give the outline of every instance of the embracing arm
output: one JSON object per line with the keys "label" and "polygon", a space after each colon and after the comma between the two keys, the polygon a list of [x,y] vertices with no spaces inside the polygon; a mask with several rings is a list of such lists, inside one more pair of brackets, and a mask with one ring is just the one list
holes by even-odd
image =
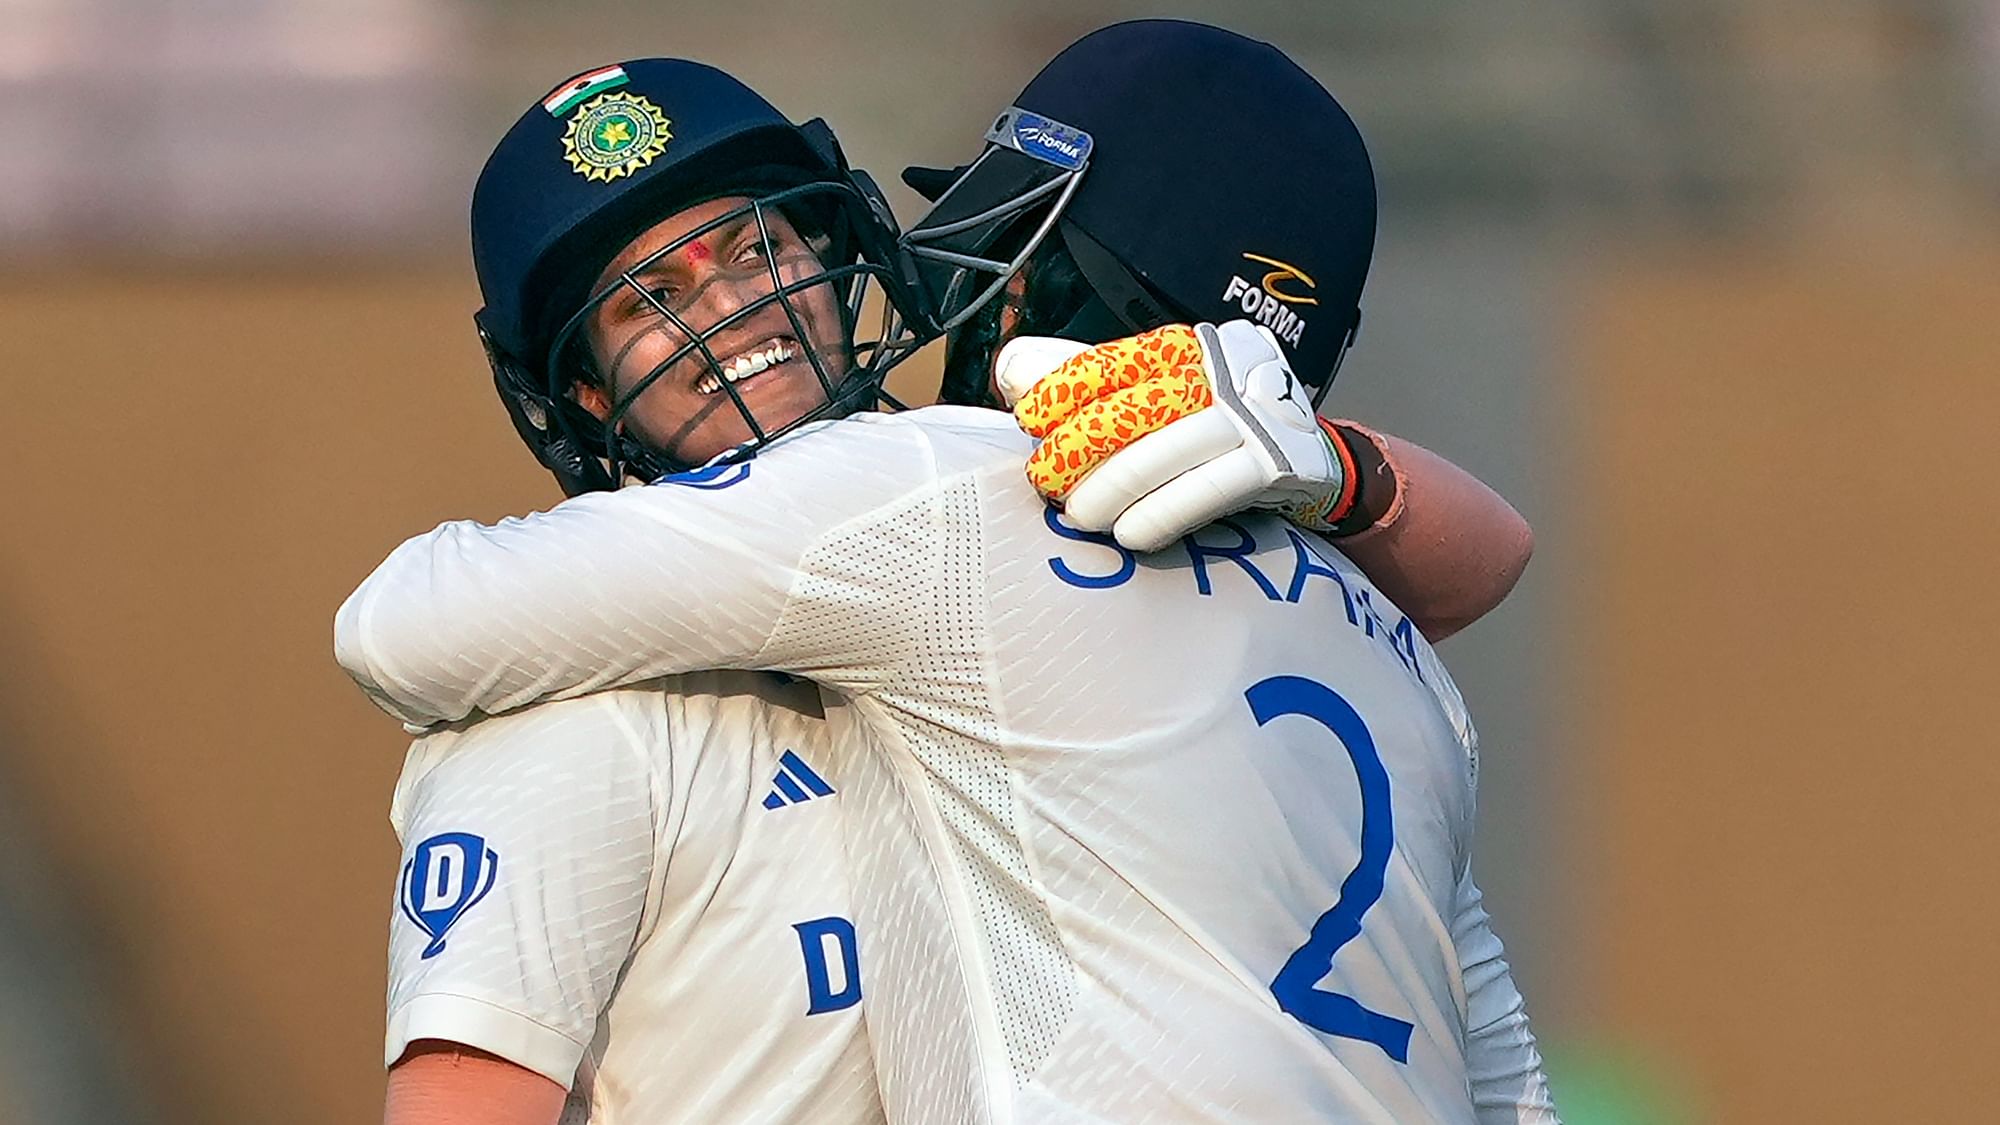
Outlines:
{"label": "embracing arm", "polygon": [[[416,728],[504,711],[547,697],[578,693],[617,682],[629,659],[635,679],[709,667],[742,666],[762,647],[783,605],[783,586],[748,541],[716,533],[723,520],[706,494],[659,487],[585,495],[543,512],[490,525],[456,520],[406,542],[389,555],[339,609],[335,622],[335,657],[378,706]],[[677,500],[692,500],[693,516],[676,511]]]}
{"label": "embracing arm", "polygon": [[1344,419],[1334,423],[1354,454],[1360,483],[1358,503],[1366,526],[1335,540],[1340,549],[1435,643],[1465,628],[1501,603],[1518,581],[1533,552],[1533,533],[1526,520],[1503,498],[1467,471],[1421,446]]}
{"label": "embracing arm", "polygon": [[997,380],[1022,428],[1041,443],[1028,461],[1027,478],[1045,497],[1062,505],[1076,528],[1109,532],[1130,550],[1152,551],[1215,519],[1252,507],[1281,511],[1300,525],[1338,536],[1340,549],[1434,642],[1461,629],[1503,601],[1529,560],[1533,536],[1520,514],[1474,476],[1419,446],[1353,423],[1317,418],[1268,329],[1237,320],[1223,325],[1171,326],[1093,347],[1058,339],[1026,337],[1009,342],[996,360]]}
{"label": "embracing arm", "polygon": [[[864,692],[893,653],[883,643],[896,629],[877,630],[865,637],[822,633],[800,652],[782,644],[781,626],[816,608],[880,609],[883,619],[898,622],[895,598],[904,572],[879,572],[855,580],[815,573],[816,544],[883,509],[929,503],[929,447],[908,429],[853,420],[791,438],[747,463],[666,478],[651,485],[576,497],[548,511],[488,524],[450,522],[397,548],[342,605],[335,621],[335,650],[341,665],[380,707],[416,729],[676,673],[716,669],[772,670],[797,674],[850,693]],[[919,532],[899,547],[912,575],[931,544]]]}

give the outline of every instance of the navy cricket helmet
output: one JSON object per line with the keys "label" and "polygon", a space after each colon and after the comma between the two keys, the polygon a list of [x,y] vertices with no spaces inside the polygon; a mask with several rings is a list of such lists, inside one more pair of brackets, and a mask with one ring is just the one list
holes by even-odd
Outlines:
{"label": "navy cricket helmet", "polygon": [[[616,487],[627,475],[645,480],[689,465],[631,435],[624,421],[633,401],[674,365],[696,355],[748,425],[752,448],[803,422],[875,406],[886,368],[916,345],[917,302],[890,208],[867,173],[849,168],[830,129],[818,118],[798,126],[736,78],[710,66],[679,59],[637,59],[587,72],[565,83],[517,119],[489,158],[472,193],[471,243],[484,306],[474,317],[503,401],[520,435],[569,494]],[[825,393],[825,404],[802,418],[760,421],[733,385],[712,345],[747,318],[773,307],[781,309]],[[727,223],[763,239],[761,260],[743,279],[759,294],[712,324],[695,324],[636,278],[654,263]],[[675,348],[632,386],[614,388],[589,348],[584,329],[594,309],[621,290],[624,302],[642,301],[659,320],[647,330],[669,334]],[[690,206],[738,196],[745,201],[599,283],[609,264],[638,236]],[[827,357],[807,338],[794,297],[817,285],[837,292],[843,356]],[[770,230],[775,215],[810,238],[811,276],[781,277]],[[881,331],[873,340],[855,340],[865,292],[872,280],[884,296]],[[602,387],[611,405],[602,420],[575,401],[579,385]]]}
{"label": "navy cricket helmet", "polygon": [[[1022,331],[1097,342],[1179,321],[1257,320],[1275,333],[1294,372],[1322,398],[1359,326],[1359,303],[1374,245],[1377,203],[1372,167],[1358,127],[1327,90],[1277,48],[1215,27],[1178,20],[1140,20],[1113,25],[1086,36],[1056,56],[993,123],[979,158],[955,169],[906,168],[904,182],[936,203],[904,236],[939,325],[956,330],[947,364],[945,398],[983,402],[991,353],[998,343],[997,299],[1013,274],[1028,267]],[[1035,267],[1058,258],[1070,281],[1045,286]]]}

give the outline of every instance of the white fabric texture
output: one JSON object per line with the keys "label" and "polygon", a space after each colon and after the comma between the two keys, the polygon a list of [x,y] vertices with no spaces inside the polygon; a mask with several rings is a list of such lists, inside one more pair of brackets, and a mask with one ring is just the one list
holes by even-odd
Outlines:
{"label": "white fabric texture", "polygon": [[1467,1056],[1468,1078],[1479,1125],[1560,1125],[1536,1041],[1530,1027],[1523,998],[1514,982],[1503,947],[1483,906],[1483,895],[1469,876],[1461,879],[1453,939],[1458,951],[1467,994]]}
{"label": "white fabric texture", "polygon": [[1060,525],[1032,493],[1019,470],[1029,442],[998,412],[937,407],[847,420],[778,442],[724,489],[673,481],[570,501],[547,513],[490,527],[451,523],[398,549],[342,608],[335,632],[341,662],[386,710],[420,725],[705,667],[773,669],[810,677],[850,699],[830,713],[842,751],[855,905],[883,1096],[892,1121],[1473,1121],[1466,981],[1455,942],[1476,786],[1476,740],[1457,689],[1413,625],[1332,547],[1267,515],[1223,522],[1147,557]]}
{"label": "white fabric texture", "polygon": [[[628,1122],[878,1122],[882,1115],[859,1003],[813,1013],[799,923],[852,916],[841,853],[840,793],[803,789],[787,752],[824,782],[831,750],[816,687],[760,674],[712,672],[545,705],[436,732],[412,747],[392,814],[410,868],[428,839],[477,837],[492,857],[491,887],[442,928],[442,949],[419,911],[431,896],[459,901],[451,872],[432,859],[432,884],[412,891],[409,870],[401,872],[391,940],[387,1058],[392,1063],[415,1038],[445,1039],[490,1051],[573,1088],[566,1120],[609,1125]],[[829,989],[844,991],[844,964],[830,955]],[[792,800],[773,784],[781,772],[806,799]]]}

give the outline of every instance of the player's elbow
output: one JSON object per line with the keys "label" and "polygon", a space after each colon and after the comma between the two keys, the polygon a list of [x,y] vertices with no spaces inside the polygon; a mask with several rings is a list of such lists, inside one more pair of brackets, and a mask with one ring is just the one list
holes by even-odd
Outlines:
{"label": "player's elbow", "polygon": [[1450,596],[1434,600],[1415,620],[1416,626],[1433,645],[1461,631],[1498,607],[1511,593],[1523,575],[1534,553],[1534,534],[1526,519],[1510,506],[1505,506],[1507,517],[1488,530],[1484,540],[1493,545],[1479,557],[1479,564],[1465,569],[1460,582],[1453,584]]}
{"label": "player's elbow", "polygon": [[[336,662],[380,709],[407,723],[427,724],[438,717],[427,712],[411,685],[401,684],[395,670],[411,653],[422,653],[445,640],[438,615],[422,611],[429,605],[428,597],[411,597],[405,575],[411,543],[403,545],[378,567],[340,606],[334,618],[333,645]],[[403,596],[389,597],[398,590]]]}

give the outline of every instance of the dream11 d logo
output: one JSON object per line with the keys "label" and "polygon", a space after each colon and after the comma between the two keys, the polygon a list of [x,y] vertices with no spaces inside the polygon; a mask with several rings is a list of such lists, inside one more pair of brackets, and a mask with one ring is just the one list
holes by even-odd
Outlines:
{"label": "dream11 d logo", "polygon": [[429,959],[444,951],[446,934],[466,912],[491,890],[497,873],[498,857],[480,836],[467,833],[443,833],[429,838],[418,844],[402,873],[400,903],[403,913],[431,939],[422,952],[421,959]]}

